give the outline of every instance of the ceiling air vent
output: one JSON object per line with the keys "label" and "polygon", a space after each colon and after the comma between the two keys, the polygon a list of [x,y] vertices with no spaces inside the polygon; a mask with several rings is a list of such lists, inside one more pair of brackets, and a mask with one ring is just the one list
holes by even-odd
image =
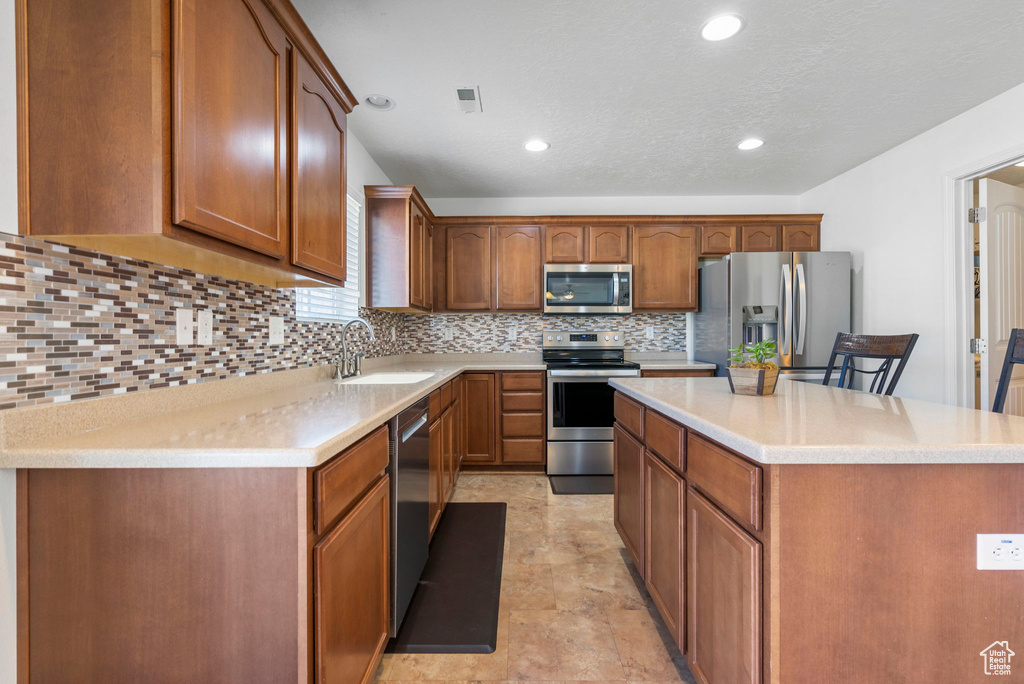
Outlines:
{"label": "ceiling air vent", "polygon": [[479,86],[456,86],[455,91],[456,99],[459,111],[465,114],[478,113],[482,112],[482,107],[480,97]]}

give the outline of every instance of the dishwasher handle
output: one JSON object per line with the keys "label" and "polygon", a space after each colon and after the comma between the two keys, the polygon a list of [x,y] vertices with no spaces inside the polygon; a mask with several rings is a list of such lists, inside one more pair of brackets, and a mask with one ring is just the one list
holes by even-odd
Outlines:
{"label": "dishwasher handle", "polygon": [[400,440],[403,444],[410,439],[428,420],[426,412],[424,414],[405,430],[404,430],[400,436]]}

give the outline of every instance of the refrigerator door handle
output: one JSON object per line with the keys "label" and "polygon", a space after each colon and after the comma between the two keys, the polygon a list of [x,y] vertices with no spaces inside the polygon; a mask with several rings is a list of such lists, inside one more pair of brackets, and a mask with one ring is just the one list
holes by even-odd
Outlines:
{"label": "refrigerator door handle", "polygon": [[780,356],[785,357],[791,353],[791,337],[789,333],[792,329],[792,280],[788,264],[783,264],[781,268],[780,289],[779,293],[780,311],[778,342],[778,352]]}
{"label": "refrigerator door handle", "polygon": [[807,323],[807,282],[803,264],[799,263],[795,267],[795,282],[798,305],[797,303],[795,314],[797,318],[796,333],[794,342],[796,354],[803,354]]}

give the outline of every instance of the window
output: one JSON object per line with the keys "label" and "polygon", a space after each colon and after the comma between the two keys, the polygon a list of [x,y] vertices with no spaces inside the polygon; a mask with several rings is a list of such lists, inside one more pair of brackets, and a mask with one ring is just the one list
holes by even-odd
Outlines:
{"label": "window", "polygon": [[360,275],[361,229],[360,217],[361,205],[349,194],[347,198],[346,237],[347,262],[346,267],[346,281],[343,287],[296,288],[296,316],[299,321],[344,322],[359,316],[360,291],[359,287]]}

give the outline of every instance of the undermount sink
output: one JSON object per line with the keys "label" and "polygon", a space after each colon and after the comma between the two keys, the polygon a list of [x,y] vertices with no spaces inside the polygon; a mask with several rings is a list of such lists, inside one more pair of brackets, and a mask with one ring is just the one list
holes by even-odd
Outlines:
{"label": "undermount sink", "polygon": [[382,372],[380,373],[373,373],[346,379],[339,381],[339,383],[346,384],[413,384],[427,379],[433,376],[435,373],[425,372]]}

